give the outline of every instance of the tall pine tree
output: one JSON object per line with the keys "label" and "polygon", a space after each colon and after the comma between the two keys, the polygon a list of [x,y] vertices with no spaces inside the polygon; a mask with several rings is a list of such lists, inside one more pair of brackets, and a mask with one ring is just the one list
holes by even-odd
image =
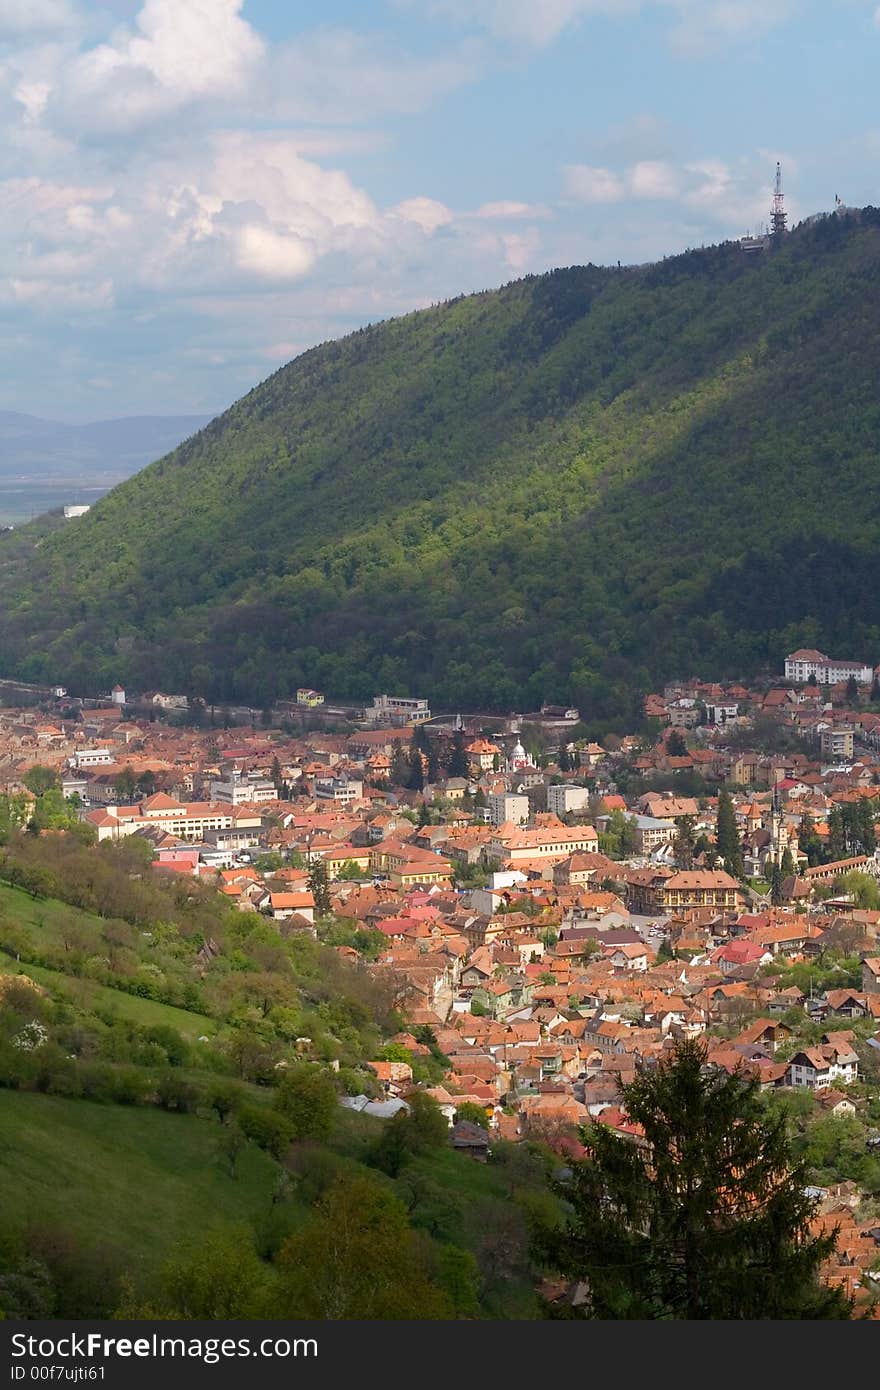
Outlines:
{"label": "tall pine tree", "polygon": [[830,861],[834,862],[846,858],[848,853],[848,848],[845,822],[842,807],[838,804],[834,804],[828,816],[828,852]]}
{"label": "tall pine tree", "polygon": [[804,812],[801,820],[798,838],[800,849],[807,855],[808,865],[812,867],[822,863],[823,848],[821,839],[816,831],[813,819],[809,812]]}
{"label": "tall pine tree", "polygon": [[774,862],[772,866],[770,882],[770,900],[772,905],[779,906],[783,900],[782,886],[783,882],[783,878],[780,863]]}
{"label": "tall pine tree", "polygon": [[470,769],[466,748],[466,742],[464,732],[458,729],[454,734],[447,772],[450,777],[463,778],[469,777]]}
{"label": "tall pine tree", "polygon": [[745,877],[742,849],[737,828],[733,803],[729,792],[723,787],[719,793],[716,826],[716,850],[728,873],[740,879]]}
{"label": "tall pine tree", "polygon": [[770,1117],[760,1097],[758,1079],[706,1066],[707,1048],[701,1040],[686,1040],[656,1066],[640,1063],[634,1080],[621,1086],[622,1104],[636,1134],[627,1137],[596,1121],[581,1130],[588,1156],[572,1164],[573,1178],[561,1186],[570,1214],[566,1225],[544,1238],[544,1255],[561,1274],[587,1284],[586,1308],[570,1315],[606,1319],[810,1319],[850,1317],[852,1307],[839,1290],[823,1287],[817,1273],[834,1249],[837,1233],[813,1235],[809,1224],[816,1205],[806,1194],[806,1169],[792,1157],[784,1116]]}
{"label": "tall pine tree", "polygon": [[331,904],[327,866],[322,858],[316,858],[311,861],[308,884],[314,899],[316,916],[320,917],[327,916],[331,910]]}

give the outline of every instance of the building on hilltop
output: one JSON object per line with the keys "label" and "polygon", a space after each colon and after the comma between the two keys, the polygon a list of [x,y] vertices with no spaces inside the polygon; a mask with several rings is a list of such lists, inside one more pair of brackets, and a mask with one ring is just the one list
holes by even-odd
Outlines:
{"label": "building on hilltop", "polygon": [[847,681],[852,677],[860,684],[872,684],[874,673],[872,666],[856,661],[831,659],[816,649],[800,649],[785,657],[785,679],[795,682],[805,682],[812,676],[819,685],[831,685]]}
{"label": "building on hilltop", "polygon": [[384,694],[374,697],[372,706],[365,709],[365,721],[378,724],[419,724],[431,719],[431,713],[427,700],[418,698],[391,696]]}

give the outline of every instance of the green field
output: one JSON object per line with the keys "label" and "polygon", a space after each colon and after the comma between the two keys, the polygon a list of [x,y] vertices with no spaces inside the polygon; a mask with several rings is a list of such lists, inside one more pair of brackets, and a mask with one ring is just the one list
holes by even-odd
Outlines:
{"label": "green field", "polygon": [[[172,1027],[190,1039],[216,1034],[218,1024],[210,1017],[152,1000],[59,971],[18,961],[0,950],[0,973],[25,973],[52,992],[64,996],[86,1011],[110,1011],[123,1018],[146,1027],[161,1025]],[[0,883],[0,944],[3,940],[3,929],[7,924],[25,928],[35,941],[62,946],[61,925],[73,921],[100,930],[102,919],[54,899],[35,899],[22,890]]]}
{"label": "green field", "polygon": [[30,1222],[60,1227],[85,1248],[100,1247],[118,1256],[123,1266],[149,1276],[176,1240],[218,1221],[245,1220],[258,1226],[270,1213],[278,1166],[265,1153],[249,1143],[239,1157],[235,1177],[230,1177],[216,1151],[222,1128],[216,1121],[169,1113],[151,1107],[131,1108],[24,1092],[0,1091],[0,1180],[5,1197],[5,1228],[25,1229]]}
{"label": "green field", "polygon": [[78,908],[56,900],[42,897],[36,898],[21,889],[0,881],[0,924],[9,921],[36,929],[54,944],[61,945],[63,940],[61,930],[62,924],[73,922],[94,929],[102,926],[102,919]]}
{"label": "green field", "polygon": [[85,978],[68,976],[61,972],[16,961],[0,952],[0,974],[25,974],[54,994],[67,998],[78,1007],[90,1012],[111,1012],[122,1018],[146,1027],[162,1025],[172,1027],[190,1040],[203,1036],[213,1036],[218,1030],[218,1022],[208,1017],[98,984]]}

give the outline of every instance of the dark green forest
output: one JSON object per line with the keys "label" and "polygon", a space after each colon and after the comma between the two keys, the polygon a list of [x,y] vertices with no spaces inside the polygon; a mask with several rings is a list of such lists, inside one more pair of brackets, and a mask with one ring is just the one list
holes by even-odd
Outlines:
{"label": "dark green forest", "polygon": [[874,662],[880,642],[880,611],[872,590],[880,498],[880,211],[871,208],[802,225],[776,247],[751,257],[732,242],[635,268],[572,267],[440,305],[315,348],[281,369],[181,447],[110,493],[75,524],[49,519],[0,538],[0,671],[23,679],[61,681],[84,695],[118,681],[264,705],[306,683],[340,698],[368,698],[381,689],[427,694],[438,707],[532,708],[543,700],[576,703],[588,720],[636,710],[639,693],[675,673],[720,678],[780,671],[784,652],[802,643]]}

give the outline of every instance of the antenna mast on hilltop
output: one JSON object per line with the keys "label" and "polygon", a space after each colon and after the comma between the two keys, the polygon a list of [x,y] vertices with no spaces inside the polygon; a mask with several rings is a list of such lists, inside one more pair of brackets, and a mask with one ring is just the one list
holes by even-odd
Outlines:
{"label": "antenna mast on hilltop", "polygon": [[774,237],[780,237],[787,231],[787,216],[784,206],[784,194],[782,188],[781,163],[777,161],[775,188],[771,217],[771,229]]}

